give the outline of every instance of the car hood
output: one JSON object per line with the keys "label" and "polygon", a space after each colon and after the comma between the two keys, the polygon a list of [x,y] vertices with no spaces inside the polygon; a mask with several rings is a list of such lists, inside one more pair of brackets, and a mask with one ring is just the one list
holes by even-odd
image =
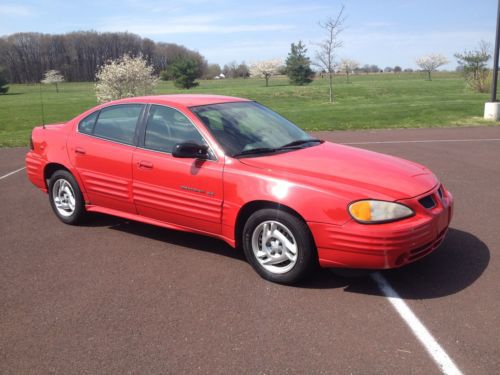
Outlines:
{"label": "car hood", "polygon": [[301,185],[311,185],[320,189],[343,194],[356,198],[388,199],[393,200],[411,198],[429,191],[438,183],[436,178],[431,171],[422,165],[395,157],[370,151],[328,142],[319,145],[283,153],[265,156],[239,159],[242,164],[265,170],[273,175]]}

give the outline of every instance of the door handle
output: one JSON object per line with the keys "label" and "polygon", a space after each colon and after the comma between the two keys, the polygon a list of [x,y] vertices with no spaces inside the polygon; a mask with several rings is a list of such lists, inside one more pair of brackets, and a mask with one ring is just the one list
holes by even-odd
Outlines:
{"label": "door handle", "polygon": [[140,168],[147,169],[151,169],[153,168],[153,164],[151,162],[147,161],[142,161],[138,162],[138,164],[139,169]]}
{"label": "door handle", "polygon": [[86,153],[85,149],[84,149],[80,147],[76,147],[74,151],[76,154],[80,154],[82,155],[86,154]]}

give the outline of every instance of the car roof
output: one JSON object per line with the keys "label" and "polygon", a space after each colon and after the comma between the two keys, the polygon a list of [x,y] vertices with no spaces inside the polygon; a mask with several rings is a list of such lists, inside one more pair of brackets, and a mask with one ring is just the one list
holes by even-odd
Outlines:
{"label": "car roof", "polygon": [[136,97],[121,99],[116,101],[105,103],[108,104],[113,104],[135,102],[152,103],[156,104],[177,105],[188,107],[205,105],[223,103],[249,101],[248,99],[218,95],[194,94],[175,94],[173,95],[159,95]]}

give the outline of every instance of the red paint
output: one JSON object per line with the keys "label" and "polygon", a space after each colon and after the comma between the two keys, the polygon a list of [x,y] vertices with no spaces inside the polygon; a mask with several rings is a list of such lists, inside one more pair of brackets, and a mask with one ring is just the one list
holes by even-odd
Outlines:
{"label": "red paint", "polygon": [[[453,197],[444,189],[443,199],[439,198],[437,191],[440,185],[430,170],[418,164],[382,154],[326,142],[320,145],[275,155],[237,159],[227,156],[198,118],[190,111],[189,106],[241,101],[245,99],[207,95],[169,95],[126,99],[96,107],[66,123],[34,128],[32,135],[34,150],[29,151],[26,157],[27,174],[32,183],[43,190],[47,190],[44,174],[48,164],[55,163],[62,165],[74,175],[81,188],[89,211],[106,213],[169,228],[205,234],[220,238],[235,246],[239,240],[236,236],[236,224],[241,208],[254,201],[267,201],[286,206],[300,215],[309,226],[317,247],[321,265],[327,267],[384,268],[399,267],[429,254],[442,240],[451,219]],[[213,161],[176,158],[169,154],[113,142],[76,132],[78,123],[95,110],[118,103],[136,103],[165,105],[177,109],[190,119],[208,143],[216,156]],[[353,221],[346,208],[353,201],[367,198],[401,202],[416,211],[413,217],[390,223],[365,225]],[[437,203],[436,207],[426,210],[417,200],[432,193]]]}

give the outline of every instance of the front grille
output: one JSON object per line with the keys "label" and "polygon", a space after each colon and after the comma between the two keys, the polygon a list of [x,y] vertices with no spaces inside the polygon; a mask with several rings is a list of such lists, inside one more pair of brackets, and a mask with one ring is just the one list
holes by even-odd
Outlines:
{"label": "front grille", "polygon": [[432,195],[429,195],[425,197],[420,199],[419,198],[419,203],[425,208],[430,209],[436,206],[436,203]]}
{"label": "front grille", "polygon": [[442,198],[443,200],[443,190],[442,192],[443,187],[441,185],[438,190],[438,194],[441,200]]}

